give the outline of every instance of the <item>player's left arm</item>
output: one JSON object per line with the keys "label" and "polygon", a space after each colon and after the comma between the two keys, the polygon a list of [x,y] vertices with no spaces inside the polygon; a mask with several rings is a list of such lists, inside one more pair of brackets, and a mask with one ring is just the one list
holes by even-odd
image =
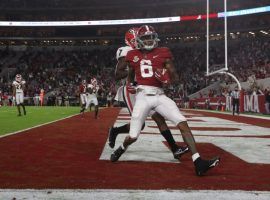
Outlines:
{"label": "player's left arm", "polygon": [[167,58],[165,59],[164,68],[167,69],[169,74],[171,83],[177,82],[178,80],[178,75],[176,69],[174,65],[173,60],[172,58]]}
{"label": "player's left arm", "polygon": [[121,59],[120,57],[116,66],[115,74],[115,78],[116,80],[120,80],[126,78],[128,76],[127,63],[125,60],[125,57],[121,57]]}
{"label": "player's left arm", "polygon": [[14,98],[16,94],[16,87],[13,83],[13,87],[12,85],[13,89],[12,94]]}
{"label": "player's left arm", "polygon": [[128,75],[127,79],[129,83],[134,83],[135,79],[135,72],[133,66],[132,68],[128,62],[127,61],[128,71]]}

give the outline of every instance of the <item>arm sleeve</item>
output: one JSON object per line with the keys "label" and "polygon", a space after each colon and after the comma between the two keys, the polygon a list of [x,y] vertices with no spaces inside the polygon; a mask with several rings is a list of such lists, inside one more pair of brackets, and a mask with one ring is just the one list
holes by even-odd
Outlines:
{"label": "arm sleeve", "polygon": [[126,47],[121,47],[117,50],[116,55],[116,59],[118,60],[123,57],[125,57],[130,50],[132,50],[132,48],[128,46],[124,46]]}
{"label": "arm sleeve", "polygon": [[133,52],[129,51],[126,56],[125,59],[127,62],[131,62],[132,60],[132,53]]}
{"label": "arm sleeve", "polygon": [[164,58],[174,59],[173,58],[173,56],[170,50],[171,49],[165,48],[164,48],[162,52]]}

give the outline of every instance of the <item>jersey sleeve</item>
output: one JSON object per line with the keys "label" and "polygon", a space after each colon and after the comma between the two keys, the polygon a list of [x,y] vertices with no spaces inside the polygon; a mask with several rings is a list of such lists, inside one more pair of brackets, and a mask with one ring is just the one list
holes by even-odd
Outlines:
{"label": "jersey sleeve", "polygon": [[133,58],[133,51],[129,51],[126,56],[125,59],[127,62],[132,62]]}
{"label": "jersey sleeve", "polygon": [[116,59],[118,60],[122,57],[126,57],[127,53],[131,50],[132,50],[132,48],[128,46],[124,46],[126,47],[121,47],[117,50],[116,55]]}
{"label": "jersey sleeve", "polygon": [[164,58],[166,58],[173,59],[173,56],[169,48],[164,48],[166,47],[162,48],[162,54]]}

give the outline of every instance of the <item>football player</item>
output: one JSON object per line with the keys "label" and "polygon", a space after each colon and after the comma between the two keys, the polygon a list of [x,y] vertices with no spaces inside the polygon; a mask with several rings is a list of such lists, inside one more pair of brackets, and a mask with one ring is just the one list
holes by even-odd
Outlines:
{"label": "football player", "polygon": [[40,106],[43,106],[44,100],[45,90],[42,88],[41,87],[39,98],[40,96]]}
{"label": "football player", "polygon": [[15,77],[15,79],[12,84],[13,88],[13,97],[15,98],[15,102],[18,110],[18,116],[22,116],[21,113],[21,107],[23,108],[23,112],[25,116],[26,115],[26,111],[24,103],[24,95],[25,83],[26,83],[23,79],[22,81],[22,76],[19,74],[18,73]]}
{"label": "football player", "polygon": [[[126,79],[128,74],[127,67],[125,60],[125,58],[128,52],[136,48],[136,43],[135,39],[138,28],[131,28],[125,35],[125,42],[128,46],[121,47],[117,50],[116,57],[118,61],[115,72],[115,76],[116,80]],[[158,112],[151,111],[149,114],[152,118],[157,124],[161,134],[166,140],[168,143],[175,159],[179,159],[181,155],[189,151],[187,146],[183,147],[179,147],[176,143],[166,123],[164,118]],[[126,104],[130,114],[132,113],[135,102],[135,94],[136,92],[133,87],[129,87],[129,83],[119,88],[116,95],[119,99],[119,95],[122,95],[121,99],[124,99],[125,104]],[[118,134],[127,133],[130,131],[130,125],[129,123],[119,127],[111,127],[109,130],[109,146],[114,149],[116,138]],[[141,129],[143,129],[145,124],[142,124]]]}
{"label": "football player", "polygon": [[98,117],[98,111],[99,109],[97,97],[97,92],[98,92],[100,88],[98,84],[97,85],[97,81],[96,78],[92,78],[91,80],[91,84],[88,84],[87,87],[87,91],[86,96],[87,94],[87,99],[85,109],[87,110],[90,105],[91,107],[91,104],[94,104],[95,108],[95,119],[99,118]]}
{"label": "football player", "polygon": [[122,145],[113,152],[111,156],[111,161],[113,162],[117,161],[130,145],[136,141],[139,135],[146,118],[152,109],[164,117],[172,122],[177,126],[181,133],[184,141],[188,146],[192,154],[192,159],[195,166],[195,171],[198,176],[202,175],[210,169],[216,166],[219,162],[221,158],[217,157],[210,160],[203,160],[197,150],[195,141],[186,119],[181,113],[175,102],[169,98],[164,94],[163,85],[177,80],[177,74],[173,62],[173,57],[169,49],[167,48],[158,47],[158,36],[153,27],[145,25],[140,27],[137,33],[136,40],[138,48],[128,52],[125,59],[125,65],[129,66],[128,75],[128,82],[133,84],[136,75],[137,86],[136,87],[136,99],[132,114],[129,134],[125,139]]}
{"label": "football player", "polygon": [[84,112],[87,100],[86,91],[87,87],[86,80],[82,80],[80,87],[79,85],[80,98],[81,104],[81,108],[80,113],[83,113]]}

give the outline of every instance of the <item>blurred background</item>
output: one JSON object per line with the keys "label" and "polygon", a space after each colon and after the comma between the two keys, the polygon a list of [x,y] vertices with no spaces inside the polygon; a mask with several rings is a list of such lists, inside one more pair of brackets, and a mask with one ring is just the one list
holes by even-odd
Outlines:
{"label": "blurred background", "polygon": [[[16,74],[20,73],[27,82],[25,95],[30,105],[34,104],[34,97],[39,95],[41,89],[45,89],[45,105],[64,105],[63,99],[67,99],[70,105],[79,105],[78,87],[83,79],[89,80],[95,76],[102,88],[99,94],[99,99],[105,107],[108,94],[116,95],[117,87],[122,83],[114,81],[114,70],[117,62],[115,56],[117,48],[124,45],[124,35],[129,28],[143,24],[131,25],[82,26],[58,27],[49,26],[43,27],[28,27],[0,26],[0,85],[2,104],[8,105],[12,94],[12,82]],[[181,16],[181,21],[155,24],[151,24],[156,30],[161,41],[159,46],[166,46],[172,49],[179,77],[179,82],[168,88],[168,96],[180,101],[179,106],[190,98],[207,97],[226,97],[230,92],[235,82],[229,77],[224,75],[205,76],[206,68],[206,18],[198,19],[193,16],[206,15],[206,0],[135,0],[131,1],[117,0],[48,0],[44,1],[38,0],[0,0],[0,21],[80,21],[132,19]],[[270,72],[270,50],[269,46],[270,20],[269,11],[255,14],[228,17],[228,63],[229,71],[236,76],[241,83],[246,94],[257,94],[264,95],[268,92]],[[224,63],[224,18],[211,18],[209,27],[210,33],[210,48],[209,53],[211,66],[219,65]],[[270,0],[234,0],[227,3],[228,11],[242,10],[266,6],[270,6]],[[219,13],[224,11],[223,1],[215,1],[210,4],[210,13]],[[213,84],[218,85],[209,89],[204,89]]]}

